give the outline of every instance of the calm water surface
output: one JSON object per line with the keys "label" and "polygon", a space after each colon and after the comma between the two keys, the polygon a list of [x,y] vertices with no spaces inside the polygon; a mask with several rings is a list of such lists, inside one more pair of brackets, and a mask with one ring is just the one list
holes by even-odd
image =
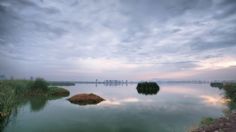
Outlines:
{"label": "calm water surface", "polygon": [[134,84],[126,86],[105,86],[101,84],[96,87],[95,84],[78,84],[74,86],[66,87],[70,91],[70,95],[69,97],[79,93],[94,93],[102,97],[107,100],[95,105],[89,105],[83,106],[72,104],[66,100],[68,97],[55,100],[36,99],[24,103],[13,116],[14,116],[6,127],[4,132],[96,132],[165,132],[183,132],[195,125],[204,117],[218,117],[223,115],[223,110],[227,108],[222,100],[222,92],[216,88],[212,88],[207,84],[160,84],[160,91],[155,95],[149,95],[139,94],[136,89],[136,85]]}

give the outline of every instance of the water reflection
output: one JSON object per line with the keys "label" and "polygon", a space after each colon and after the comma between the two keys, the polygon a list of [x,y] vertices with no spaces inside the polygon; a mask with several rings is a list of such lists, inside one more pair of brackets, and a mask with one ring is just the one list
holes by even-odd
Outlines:
{"label": "water reflection", "polygon": [[219,96],[215,96],[205,95],[201,95],[200,98],[202,98],[204,103],[206,103],[212,105],[216,105],[221,106],[223,104],[228,104],[226,103],[230,100],[221,97]]}
{"label": "water reflection", "polygon": [[33,97],[23,97],[18,100],[18,106],[19,108],[25,106],[23,105],[29,104],[30,106],[30,110],[33,112],[37,112],[43,110],[47,104],[50,100],[54,100],[62,98],[63,97],[52,97],[40,96],[37,96]]}
{"label": "water reflection", "polygon": [[[109,88],[101,84],[97,88],[92,84],[79,84],[66,88],[70,91],[71,95],[75,95],[79,93],[88,93],[93,92],[107,99],[97,105],[82,107],[70,103],[63,98],[56,101],[42,100],[38,102],[30,99],[26,102],[27,104],[20,109],[19,109],[16,122],[9,124],[6,128],[4,132],[16,132],[20,131],[25,132],[41,132],[43,127],[43,131],[58,131],[62,132],[73,131],[82,131],[86,132],[93,131],[101,132],[108,131],[123,131],[136,132],[147,131],[154,132],[158,131],[163,132],[181,132],[185,131],[185,128],[195,123],[198,123],[201,118],[206,116],[217,117],[222,114],[222,109],[226,107],[219,104],[220,107],[207,103],[201,102],[207,99],[209,103],[215,100],[205,96],[209,96],[218,97],[219,93],[218,89],[209,88],[209,85],[195,84],[159,84],[162,87],[161,92],[151,92],[144,92],[136,90],[136,85],[130,85],[127,87],[121,87],[123,86]],[[158,93],[158,96],[145,96],[139,94],[142,94],[154,95]],[[30,113],[31,109],[35,111],[39,110],[41,112],[34,113]],[[168,128],[176,128],[174,129],[170,129]]]}
{"label": "water reflection", "polygon": [[106,100],[100,104],[102,105],[113,106],[113,105],[117,106],[115,105],[121,105],[127,103],[132,103],[141,102],[138,98],[134,97],[129,97],[122,99],[118,99]]}
{"label": "water reflection", "polygon": [[29,100],[31,111],[36,112],[42,110],[43,110],[43,109],[46,105],[48,101],[46,98],[45,98],[35,97],[37,98],[33,98]]}

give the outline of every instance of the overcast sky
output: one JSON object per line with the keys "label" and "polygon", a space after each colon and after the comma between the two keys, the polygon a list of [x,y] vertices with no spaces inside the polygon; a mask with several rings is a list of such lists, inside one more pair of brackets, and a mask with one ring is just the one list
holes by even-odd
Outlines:
{"label": "overcast sky", "polygon": [[129,79],[129,80],[152,79],[236,79],[236,0],[125,0],[0,0],[0,74],[17,77],[26,78],[39,76],[51,80],[93,80],[97,78],[101,80],[106,79]]}

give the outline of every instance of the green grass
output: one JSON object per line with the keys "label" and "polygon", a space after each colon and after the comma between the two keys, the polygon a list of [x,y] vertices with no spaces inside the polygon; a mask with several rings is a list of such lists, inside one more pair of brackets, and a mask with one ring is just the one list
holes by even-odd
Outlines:
{"label": "green grass", "polygon": [[25,92],[28,91],[27,89],[29,82],[30,81],[16,80],[3,80],[5,81],[0,81],[0,112],[4,113],[5,114],[10,114],[12,109],[13,109],[16,103],[17,95],[21,95],[20,94]]}

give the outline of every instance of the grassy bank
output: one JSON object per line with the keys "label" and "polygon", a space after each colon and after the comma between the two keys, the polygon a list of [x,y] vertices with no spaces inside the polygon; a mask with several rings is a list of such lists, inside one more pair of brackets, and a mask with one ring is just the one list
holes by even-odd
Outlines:
{"label": "grassy bank", "polygon": [[228,105],[230,111],[231,110],[235,110],[236,108],[236,83],[219,83],[213,82],[215,83],[211,83],[212,88],[213,87],[216,87],[220,89],[223,89],[225,94],[224,94],[226,99],[229,99],[230,100],[227,105]]}
{"label": "grassy bank", "polygon": [[234,128],[234,124],[231,123],[234,122],[235,124],[236,118],[236,113],[234,112],[236,109],[236,83],[223,83],[215,82],[210,84],[212,87],[216,87],[220,89],[223,89],[225,94],[224,94],[226,99],[230,100],[229,101],[227,105],[228,105],[228,109],[226,113],[225,112],[225,117],[223,117],[215,119],[210,117],[204,118],[202,120],[199,126],[199,128],[192,130],[193,132],[208,131],[218,131],[227,129],[228,130],[236,130],[236,128]]}
{"label": "grassy bank", "polygon": [[231,101],[236,103],[236,83],[231,83],[233,84],[227,83],[226,84],[225,83],[223,87],[225,91],[225,96],[231,100]]}
{"label": "grassy bank", "polygon": [[65,89],[57,87],[50,87],[45,79],[39,78],[34,81],[28,80],[1,80],[0,83],[0,132],[4,126],[8,119],[11,113],[16,110],[18,105],[20,104],[20,100],[26,100],[39,97],[42,97],[46,99],[50,99],[67,96],[69,95],[69,91]]}

